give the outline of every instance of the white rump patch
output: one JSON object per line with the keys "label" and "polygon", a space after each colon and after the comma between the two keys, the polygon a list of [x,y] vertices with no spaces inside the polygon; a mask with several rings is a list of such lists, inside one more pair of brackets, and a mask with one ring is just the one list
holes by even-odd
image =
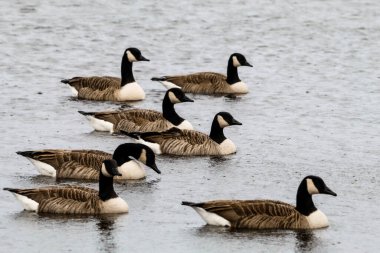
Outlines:
{"label": "white rump patch", "polygon": [[137,139],[131,138],[136,143],[140,143],[145,145],[152,149],[154,153],[158,155],[162,154],[162,152],[159,144],[150,142],[148,142],[140,138],[136,140]]}
{"label": "white rump patch", "polygon": [[220,144],[219,145],[219,149],[222,155],[226,155],[235,153],[237,149],[236,148],[235,144],[229,139],[228,138],[225,140]]}
{"label": "white rump patch", "polygon": [[185,120],[177,126],[176,127],[182,130],[183,129],[192,130],[194,129],[192,125],[189,121]]}
{"label": "white rump patch", "polygon": [[15,193],[12,192],[13,194],[16,198],[22,205],[25,210],[29,211],[33,211],[37,212],[39,204],[35,201],[25,196]]}
{"label": "white rump patch", "polygon": [[90,125],[95,129],[93,130],[99,131],[103,131],[113,133],[114,131],[114,127],[113,123],[100,119],[99,119],[94,116],[90,115],[86,115],[86,118],[90,121]]}
{"label": "white rump patch", "polygon": [[119,197],[115,198],[113,198],[103,202],[103,208],[101,212],[102,213],[125,213],[129,211],[128,205],[126,201]]}
{"label": "white rump patch", "polygon": [[132,54],[128,49],[126,53],[127,55],[129,63],[130,62],[136,62],[137,60],[133,54]]}
{"label": "white rump patch", "polygon": [[136,101],[145,99],[145,92],[137,82],[133,82],[125,85],[117,92],[119,92],[118,97],[117,95],[119,101]]}
{"label": "white rump patch", "polygon": [[140,156],[138,160],[145,164],[146,164],[147,158],[146,154],[146,150],[144,149],[142,149]]}
{"label": "white rump patch", "polygon": [[318,210],[316,210],[308,216],[306,216],[307,219],[311,229],[321,228],[329,226],[328,218],[327,217],[322,211]]}
{"label": "white rump patch", "polygon": [[310,195],[317,194],[319,193],[319,191],[316,187],[313,181],[313,180],[308,178],[307,180],[306,178],[307,184],[307,189]]}
{"label": "white rump patch", "polygon": [[232,58],[233,62],[233,66],[236,67],[242,66],[241,65],[241,64],[237,58],[238,57],[234,56]]}
{"label": "white rump patch", "polygon": [[198,207],[192,207],[202,218],[206,223],[210,225],[221,226],[226,226],[230,227],[231,225],[231,223],[229,221],[222,217],[214,213],[208,212],[202,208]]}
{"label": "white rump patch", "polygon": [[237,82],[231,85],[230,86],[230,87],[234,93],[248,93],[248,87],[245,83],[240,81],[241,82]]}
{"label": "white rump patch", "polygon": [[168,81],[159,81],[162,85],[168,89],[175,88],[180,88],[181,90],[181,87],[176,85],[176,84],[173,83]]}
{"label": "white rump patch", "polygon": [[122,176],[118,176],[114,178],[116,179],[130,179],[134,180],[141,179],[146,177],[146,173],[144,167],[136,161],[132,160],[127,162],[126,162],[120,166],[119,167],[118,169]]}
{"label": "white rump patch", "polygon": [[69,85],[69,87],[73,95],[74,96],[78,96],[78,91],[73,87]]}
{"label": "white rump patch", "polygon": [[42,175],[53,177],[56,177],[56,169],[50,165],[46,163],[30,158],[26,158],[32,162],[32,163]]}
{"label": "white rump patch", "polygon": [[230,124],[226,122],[224,118],[222,116],[218,115],[217,117],[217,121],[218,121],[220,127],[223,128],[229,126]]}
{"label": "white rump patch", "polygon": [[172,104],[181,103],[181,102],[175,95],[171,90],[168,95],[169,98]]}

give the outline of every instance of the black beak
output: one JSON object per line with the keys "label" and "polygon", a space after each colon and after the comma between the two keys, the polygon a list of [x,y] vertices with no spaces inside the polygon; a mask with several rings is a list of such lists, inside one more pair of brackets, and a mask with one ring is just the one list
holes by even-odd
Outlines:
{"label": "black beak", "polygon": [[232,121],[230,125],[242,125],[242,123],[234,119],[232,119]]}
{"label": "black beak", "polygon": [[326,187],[323,192],[324,194],[328,194],[333,196],[337,196],[337,194],[330,189],[326,186]]}
{"label": "black beak", "polygon": [[246,61],[244,64],[241,65],[245,66],[253,67],[250,63]]}
{"label": "black beak", "polygon": [[110,174],[113,176],[121,176],[123,175],[119,172],[117,167],[112,167],[110,171]]}
{"label": "black beak", "polygon": [[195,101],[186,96],[185,96],[180,100],[183,102],[193,102]]}
{"label": "black beak", "polygon": [[150,61],[150,60],[141,55],[139,59],[139,61]]}
{"label": "black beak", "polygon": [[148,167],[152,168],[155,172],[158,172],[156,173],[161,174],[161,172],[158,168],[156,164],[154,164]]}

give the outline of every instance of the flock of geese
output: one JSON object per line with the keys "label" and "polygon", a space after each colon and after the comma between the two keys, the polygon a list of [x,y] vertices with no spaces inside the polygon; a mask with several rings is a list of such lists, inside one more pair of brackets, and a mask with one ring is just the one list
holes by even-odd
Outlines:
{"label": "flock of geese", "polygon": [[[244,94],[248,92],[248,86],[239,79],[237,68],[241,66],[251,66],[242,54],[234,53],[229,57],[226,75],[210,72],[203,72],[185,75],[153,77],[151,81],[158,81],[168,88],[162,101],[162,112],[144,109],[133,109],[97,112],[78,111],[87,118],[94,130],[127,135],[135,142],[119,145],[112,154],[97,150],[72,150],[50,149],[16,152],[31,161],[41,174],[59,179],[99,180],[99,190],[73,185],[53,186],[31,189],[3,188],[13,194],[22,204],[25,210],[34,211],[38,213],[78,214],[126,213],[129,209],[128,204],[114,192],[113,183],[128,179],[140,179],[146,176],[145,168],[150,168],[161,174],[155,162],[155,156],[159,154],[167,154],[183,156],[218,156],[236,153],[236,145],[224,135],[223,129],[228,126],[243,125],[227,112],[218,112],[212,121],[210,135],[194,130],[191,123],[177,114],[173,106],[178,103],[193,102],[185,93],[212,94]],[[325,227],[329,225],[326,215],[316,208],[312,199],[313,194],[328,194],[336,197],[336,193],[329,189],[321,178],[316,176],[306,176],[300,183],[296,197],[296,206],[279,201],[265,200],[220,200],[196,203],[183,201],[182,205],[192,207],[208,225],[226,226],[234,228],[263,229],[312,229]],[[127,48],[123,55],[121,65],[121,78],[108,76],[76,77],[60,81],[69,85],[74,95],[80,99],[104,101],[133,101],[145,99],[145,93],[135,80],[132,71],[133,62],[148,61],[137,48]]]}

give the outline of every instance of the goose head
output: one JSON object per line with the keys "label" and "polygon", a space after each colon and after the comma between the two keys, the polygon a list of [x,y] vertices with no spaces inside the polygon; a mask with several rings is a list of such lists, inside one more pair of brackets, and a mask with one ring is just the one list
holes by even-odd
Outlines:
{"label": "goose head", "polygon": [[218,124],[220,128],[222,128],[233,125],[242,125],[242,123],[238,121],[234,118],[233,117],[230,113],[226,112],[220,112],[215,115],[214,122],[216,121]]}
{"label": "goose head", "polygon": [[246,60],[245,56],[239,53],[235,53],[231,55],[230,58],[232,61],[232,63],[234,67],[245,66],[254,67]]}
{"label": "goose head", "polygon": [[141,163],[149,167],[159,174],[161,173],[157,166],[155,162],[155,155],[153,151],[147,146],[143,144],[135,143],[126,143],[118,146],[115,150],[113,154],[113,159],[117,161],[118,166],[122,166],[123,164],[132,160],[134,160],[139,163]]}
{"label": "goose head", "polygon": [[140,50],[136,48],[128,48],[125,50],[124,57],[128,57],[127,58],[129,62],[146,61],[151,61],[143,56],[142,55]]}
{"label": "goose head", "polygon": [[168,98],[171,103],[174,104],[185,102],[194,102],[193,100],[186,96],[182,90],[183,89],[177,88],[171,88],[166,92],[165,97]]}
{"label": "goose head", "polygon": [[104,160],[102,164],[101,173],[103,176],[111,178],[115,176],[119,176],[123,175],[118,171],[118,166],[116,161],[112,159],[108,160]]}
{"label": "goose head", "polygon": [[337,194],[330,189],[320,177],[311,175],[306,177],[303,180],[304,183],[307,191],[309,195],[320,194],[326,194],[334,196],[337,196]]}

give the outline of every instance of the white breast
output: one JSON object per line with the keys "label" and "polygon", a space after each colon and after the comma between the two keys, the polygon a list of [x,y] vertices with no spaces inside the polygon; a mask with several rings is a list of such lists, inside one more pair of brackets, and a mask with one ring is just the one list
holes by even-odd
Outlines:
{"label": "white breast", "polygon": [[310,226],[310,228],[314,229],[317,228],[321,228],[329,226],[328,218],[327,217],[324,213],[319,210],[316,210],[308,216],[306,216]]}
{"label": "white breast", "polygon": [[206,223],[210,225],[221,226],[226,226],[230,227],[231,225],[231,223],[227,220],[220,216],[214,213],[208,212],[202,208],[198,207],[193,207],[193,208],[202,218]]}
{"label": "white breast", "polygon": [[107,121],[105,121],[101,119],[97,119],[96,117],[89,115],[85,117],[90,121],[90,125],[97,131],[104,131],[112,133],[114,132],[114,125],[111,123]]}
{"label": "white breast", "polygon": [[56,177],[56,169],[50,165],[46,163],[36,160],[35,160],[31,158],[26,158],[32,162],[32,163],[42,175],[53,177]]}
{"label": "white breast", "polygon": [[241,93],[248,93],[248,88],[246,84],[244,82],[240,81],[240,82],[235,83],[231,85],[230,84],[230,88],[234,91],[232,92]]}
{"label": "white breast", "polygon": [[167,81],[160,81],[160,83],[168,89],[175,88],[180,88],[182,87],[178,86],[175,84],[171,82]]}
{"label": "white breast", "polygon": [[121,101],[128,101],[141,100],[145,99],[145,93],[144,91],[137,82],[132,82],[134,83],[129,83],[123,86],[118,92],[118,100]]}
{"label": "white breast", "polygon": [[115,198],[113,198],[103,202],[102,205],[102,213],[125,213],[129,211],[128,205],[126,201],[119,197]]}
{"label": "white breast", "polygon": [[220,145],[219,143],[219,149],[222,155],[224,155],[231,154],[236,152],[236,147],[234,143],[229,139],[225,139]]}
{"label": "white breast", "polygon": [[146,175],[145,169],[139,163],[135,161],[131,160],[132,161],[126,162],[120,166],[119,167],[118,169],[122,176],[116,178],[119,179],[134,179],[132,180],[140,179],[144,178]]}
{"label": "white breast", "polygon": [[176,126],[177,128],[182,129],[193,130],[193,127],[191,123],[186,120],[184,120],[180,125]]}

